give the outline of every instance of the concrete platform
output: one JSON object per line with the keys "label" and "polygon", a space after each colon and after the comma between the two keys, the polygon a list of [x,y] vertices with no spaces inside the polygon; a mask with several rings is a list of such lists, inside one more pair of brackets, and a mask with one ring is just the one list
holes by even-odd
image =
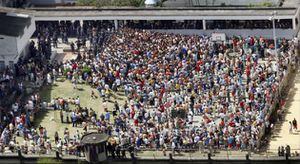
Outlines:
{"label": "concrete platform", "polygon": [[[290,145],[291,148],[293,153],[295,151],[299,152],[300,150],[300,128],[299,124],[300,122],[300,73],[299,68],[296,73],[295,79],[290,90],[286,104],[284,108],[286,108],[285,111],[286,115],[284,120],[276,125],[272,136],[270,142],[269,151],[272,152],[277,152],[279,146],[283,146]],[[289,131],[289,121],[292,121],[295,117],[298,123],[298,130],[293,130],[292,134]]]}

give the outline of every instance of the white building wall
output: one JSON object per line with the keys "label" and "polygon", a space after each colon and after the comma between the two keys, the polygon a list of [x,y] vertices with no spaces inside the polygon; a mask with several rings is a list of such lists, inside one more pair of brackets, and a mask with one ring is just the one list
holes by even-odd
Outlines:
{"label": "white building wall", "polygon": [[36,29],[35,22],[33,18],[32,17],[30,26],[26,27],[24,30],[24,32],[22,36],[17,37],[17,44],[18,54],[21,54],[24,49],[29,42],[29,40],[35,31]]}
{"label": "white building wall", "polygon": [[0,35],[0,59],[1,63],[3,60],[5,63],[5,65],[9,65],[10,60],[11,61],[16,62],[16,59],[18,55],[17,44],[16,39],[15,37]]}
{"label": "white building wall", "polygon": [[0,62],[2,62],[4,61],[6,66],[7,66],[11,63],[10,62],[16,63],[21,56],[23,55],[27,55],[28,51],[29,40],[36,29],[35,28],[35,22],[33,18],[31,21],[31,25],[25,28],[24,31],[23,35],[18,37],[14,37],[10,36],[0,35]]}
{"label": "white building wall", "polygon": [[[299,33],[300,29],[300,8],[299,6],[295,17],[295,22],[296,28],[295,28],[298,33]],[[297,23],[297,24],[296,25],[296,23]]]}

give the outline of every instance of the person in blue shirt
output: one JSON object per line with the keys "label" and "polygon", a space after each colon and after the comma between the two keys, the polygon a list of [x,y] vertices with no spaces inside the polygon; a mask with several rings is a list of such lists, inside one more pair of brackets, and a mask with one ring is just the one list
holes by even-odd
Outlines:
{"label": "person in blue shirt", "polygon": [[105,116],[105,120],[110,121],[110,112],[108,111],[106,111]]}

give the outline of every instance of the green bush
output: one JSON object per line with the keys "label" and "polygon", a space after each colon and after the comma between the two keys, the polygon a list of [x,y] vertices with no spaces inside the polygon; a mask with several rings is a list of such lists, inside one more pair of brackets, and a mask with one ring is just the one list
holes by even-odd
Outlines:
{"label": "green bush", "polygon": [[173,119],[177,117],[177,110],[173,109],[171,111],[171,118]]}
{"label": "green bush", "polygon": [[37,161],[37,164],[61,164],[64,163],[60,160],[58,160],[54,158],[41,157],[43,158],[39,158]]}
{"label": "green bush", "polygon": [[144,5],[144,1],[146,0],[77,0],[77,5],[92,6],[100,7],[109,6],[128,6],[139,7]]}
{"label": "green bush", "polygon": [[67,75],[68,72],[72,70],[69,68],[68,68],[63,71],[64,75]]}
{"label": "green bush", "polygon": [[178,114],[177,117],[180,118],[185,119],[187,114],[185,110],[182,109],[177,111],[179,112],[176,114]]}
{"label": "green bush", "polygon": [[91,73],[91,68],[87,67],[89,66],[84,66],[83,70],[81,71],[84,73]]}
{"label": "green bush", "polygon": [[247,6],[252,7],[271,7],[274,5],[270,2],[262,2],[260,3],[255,4],[249,3],[249,5]]}

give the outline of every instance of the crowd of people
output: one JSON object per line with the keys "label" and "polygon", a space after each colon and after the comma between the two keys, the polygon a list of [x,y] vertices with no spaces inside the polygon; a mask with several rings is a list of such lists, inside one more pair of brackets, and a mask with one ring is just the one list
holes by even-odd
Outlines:
{"label": "crowd of people", "polygon": [[293,152],[291,151],[291,147],[288,145],[284,146],[286,147],[282,146],[279,146],[278,149],[278,156],[285,156],[285,157],[298,156],[296,157],[300,156],[299,152],[297,151]]}
{"label": "crowd of people", "polygon": [[[203,29],[203,27],[202,20],[184,20],[180,21],[170,20],[152,20],[154,21],[140,20],[141,21],[135,20],[137,21],[127,21],[125,22],[127,23],[122,25],[125,26],[129,28],[148,29],[170,29],[171,26],[172,28],[173,29]],[[123,22],[120,22],[121,26]]]}
{"label": "crowd of people", "polygon": [[38,87],[43,86],[48,71],[52,70],[53,64],[49,63],[48,60],[51,55],[51,43],[48,37],[39,37],[36,43],[31,40],[29,47],[29,54],[26,56],[22,56],[16,64],[6,67],[1,73],[0,105],[1,110],[0,121],[1,119],[0,128],[1,135],[0,140],[0,148],[1,152],[10,152],[15,151],[16,145],[21,144],[16,141],[16,136],[23,136],[25,140],[33,139],[35,130],[32,123],[35,115],[41,108],[41,98],[38,93],[30,91]]}
{"label": "crowd of people", "polygon": [[[261,138],[264,133],[263,129],[272,125],[269,116],[277,99],[278,91],[282,81],[286,75],[290,64],[297,63],[294,43],[283,38],[278,41],[278,56],[266,53],[272,46],[272,41],[259,37],[237,37],[231,38],[232,43],[214,42],[208,36],[186,36],[178,34],[168,34],[128,28],[122,28],[118,30],[99,30],[102,25],[94,22],[87,22],[83,25],[77,24],[38,24],[37,32],[38,44],[37,49],[32,42],[30,59],[17,64],[11,75],[5,71],[5,80],[24,79],[31,81],[35,84],[39,83],[51,85],[57,76],[64,76],[73,83],[75,89],[79,80],[97,89],[99,93],[91,93],[92,98],[103,97],[103,113],[98,116],[94,110],[80,106],[80,98],[71,98],[59,97],[43,106],[52,107],[55,110],[72,110],[69,116],[61,115],[61,122],[72,123],[75,128],[79,123],[86,133],[90,129],[96,128],[100,132],[110,135],[109,152],[113,155],[116,150],[132,147],[138,150],[152,149],[163,150],[171,149],[173,150],[202,148],[254,150],[259,148]],[[80,142],[80,133],[72,134],[66,129],[62,138],[55,134],[55,142],[51,143],[46,129],[42,127],[36,128],[31,124],[30,115],[35,110],[39,110],[43,105],[38,94],[34,93],[29,99],[15,103],[4,115],[5,121],[1,130],[1,138],[0,143],[4,146],[17,144],[13,136],[17,134],[23,136],[25,140],[21,147],[24,152],[35,152],[42,149],[46,153],[51,151],[52,145],[56,144],[57,149],[70,154],[79,155],[81,151]],[[68,37],[75,35],[80,43],[76,45],[78,56],[76,60],[71,60],[61,63],[46,63],[42,58],[50,59],[51,45],[56,46],[59,35],[63,43],[68,43]],[[107,105],[113,92],[124,92],[126,99],[124,103],[114,101],[114,109],[109,109]],[[85,41],[90,41],[90,49],[86,49]],[[25,90],[20,83],[18,87],[20,91]],[[70,109],[68,104],[73,104],[76,109]],[[83,47],[85,52],[80,51]],[[14,109],[19,112],[13,113]]]}
{"label": "crowd of people", "polygon": [[[147,31],[124,28],[113,35],[100,56],[85,58],[77,63],[89,66],[92,70],[87,79],[92,78],[93,85],[98,88],[100,93],[104,93],[115,86],[124,86],[124,91],[128,100],[125,105],[118,108],[118,113],[114,119],[114,124],[110,124],[109,120],[100,120],[99,130],[115,137],[116,145],[134,144],[136,148],[171,148],[176,149],[198,145],[205,147],[244,149],[254,149],[258,147],[262,127],[271,125],[267,117],[271,111],[281,81],[287,72],[289,64],[296,61],[292,46],[284,38],[280,44],[281,52],[277,62],[268,61],[259,63],[260,54],[258,52],[259,46],[266,50],[270,45],[267,39],[250,37],[245,39],[234,39],[232,48],[238,50],[237,57],[231,57],[227,52],[229,46],[211,43],[207,37],[175,35],[156,33]],[[245,47],[250,48],[251,52],[245,52]]]}
{"label": "crowd of people", "polygon": [[[192,147],[196,145],[242,149],[257,147],[260,133],[259,128],[270,124],[265,118],[270,111],[279,85],[285,74],[290,63],[296,60],[291,50],[292,46],[285,39],[281,40],[281,56],[277,63],[269,61],[262,64],[258,62],[260,54],[258,50],[268,48],[270,43],[262,38],[257,39],[250,37],[243,40],[237,39],[233,41],[233,49],[239,50],[237,57],[232,57],[225,53],[227,49],[226,45],[211,44],[209,38],[193,36],[193,37],[155,33],[139,30],[135,30],[124,28],[111,36],[110,41],[106,44],[103,53],[95,56],[87,53],[81,55],[80,60],[63,63],[63,70],[70,70],[67,74],[69,79],[80,77],[99,90],[100,96],[106,97],[110,94],[110,90],[115,91],[121,90],[120,86],[124,86],[124,92],[129,101],[123,106],[116,105],[114,112],[114,124],[111,124],[109,113],[105,107],[106,114],[100,116],[99,120],[93,119],[100,131],[115,136],[116,146],[121,146],[133,144],[138,148],[142,147],[151,148],[167,148]],[[193,117],[200,115],[199,125],[195,125]],[[246,47],[257,53],[248,54],[243,51]],[[83,68],[90,68],[84,73]],[[163,40],[161,35],[165,35]],[[138,43],[143,43],[142,47]],[[235,64],[235,68],[230,67]]]}
{"label": "crowd of people", "polygon": [[[272,21],[268,20],[217,20],[215,21],[207,21],[207,29],[271,29],[273,28]],[[292,29],[292,20],[284,19],[282,20],[276,20],[275,23],[275,28],[280,29]]]}
{"label": "crowd of people", "polygon": [[[10,153],[15,152],[19,149],[26,154],[39,153],[45,153],[50,154],[53,150],[52,145],[56,144],[56,150],[64,151],[67,154],[80,155],[81,150],[79,133],[70,137],[67,129],[62,137],[54,136],[59,139],[54,141],[56,142],[51,144],[50,136],[48,136],[46,128],[42,127],[37,128],[33,125],[34,117],[37,113],[48,108],[49,104],[55,109],[68,110],[67,102],[62,106],[56,102],[65,102],[60,98],[58,98],[49,103],[41,101],[41,98],[38,93],[29,91],[47,85],[51,85],[55,82],[57,77],[64,74],[60,71],[60,67],[63,68],[62,63],[54,62],[50,62],[52,47],[57,47],[58,36],[61,36],[61,42],[69,44],[68,37],[72,37],[76,35],[67,22],[62,22],[57,26],[50,23],[44,25],[37,25],[36,42],[32,41],[29,46],[29,52],[28,56],[21,57],[18,62],[14,65],[6,67],[0,74],[1,85],[0,90],[0,107],[1,113],[0,117],[1,121],[0,131],[1,135],[0,140],[0,152]],[[91,42],[92,48],[97,50],[97,46],[101,46],[102,42],[104,42],[109,32],[103,31],[101,27],[97,33],[98,26],[93,25],[93,36]],[[82,32],[78,35],[77,41],[81,43],[76,46],[84,46],[82,42],[90,33],[85,34],[82,30],[78,30]],[[24,143],[20,143],[16,140],[16,136],[20,136],[24,138]],[[78,98],[69,101],[70,104],[76,104],[78,107]],[[76,125],[78,121],[74,121],[74,117],[70,118]],[[77,22],[71,26],[76,27]],[[83,111],[80,108],[79,112]]]}

